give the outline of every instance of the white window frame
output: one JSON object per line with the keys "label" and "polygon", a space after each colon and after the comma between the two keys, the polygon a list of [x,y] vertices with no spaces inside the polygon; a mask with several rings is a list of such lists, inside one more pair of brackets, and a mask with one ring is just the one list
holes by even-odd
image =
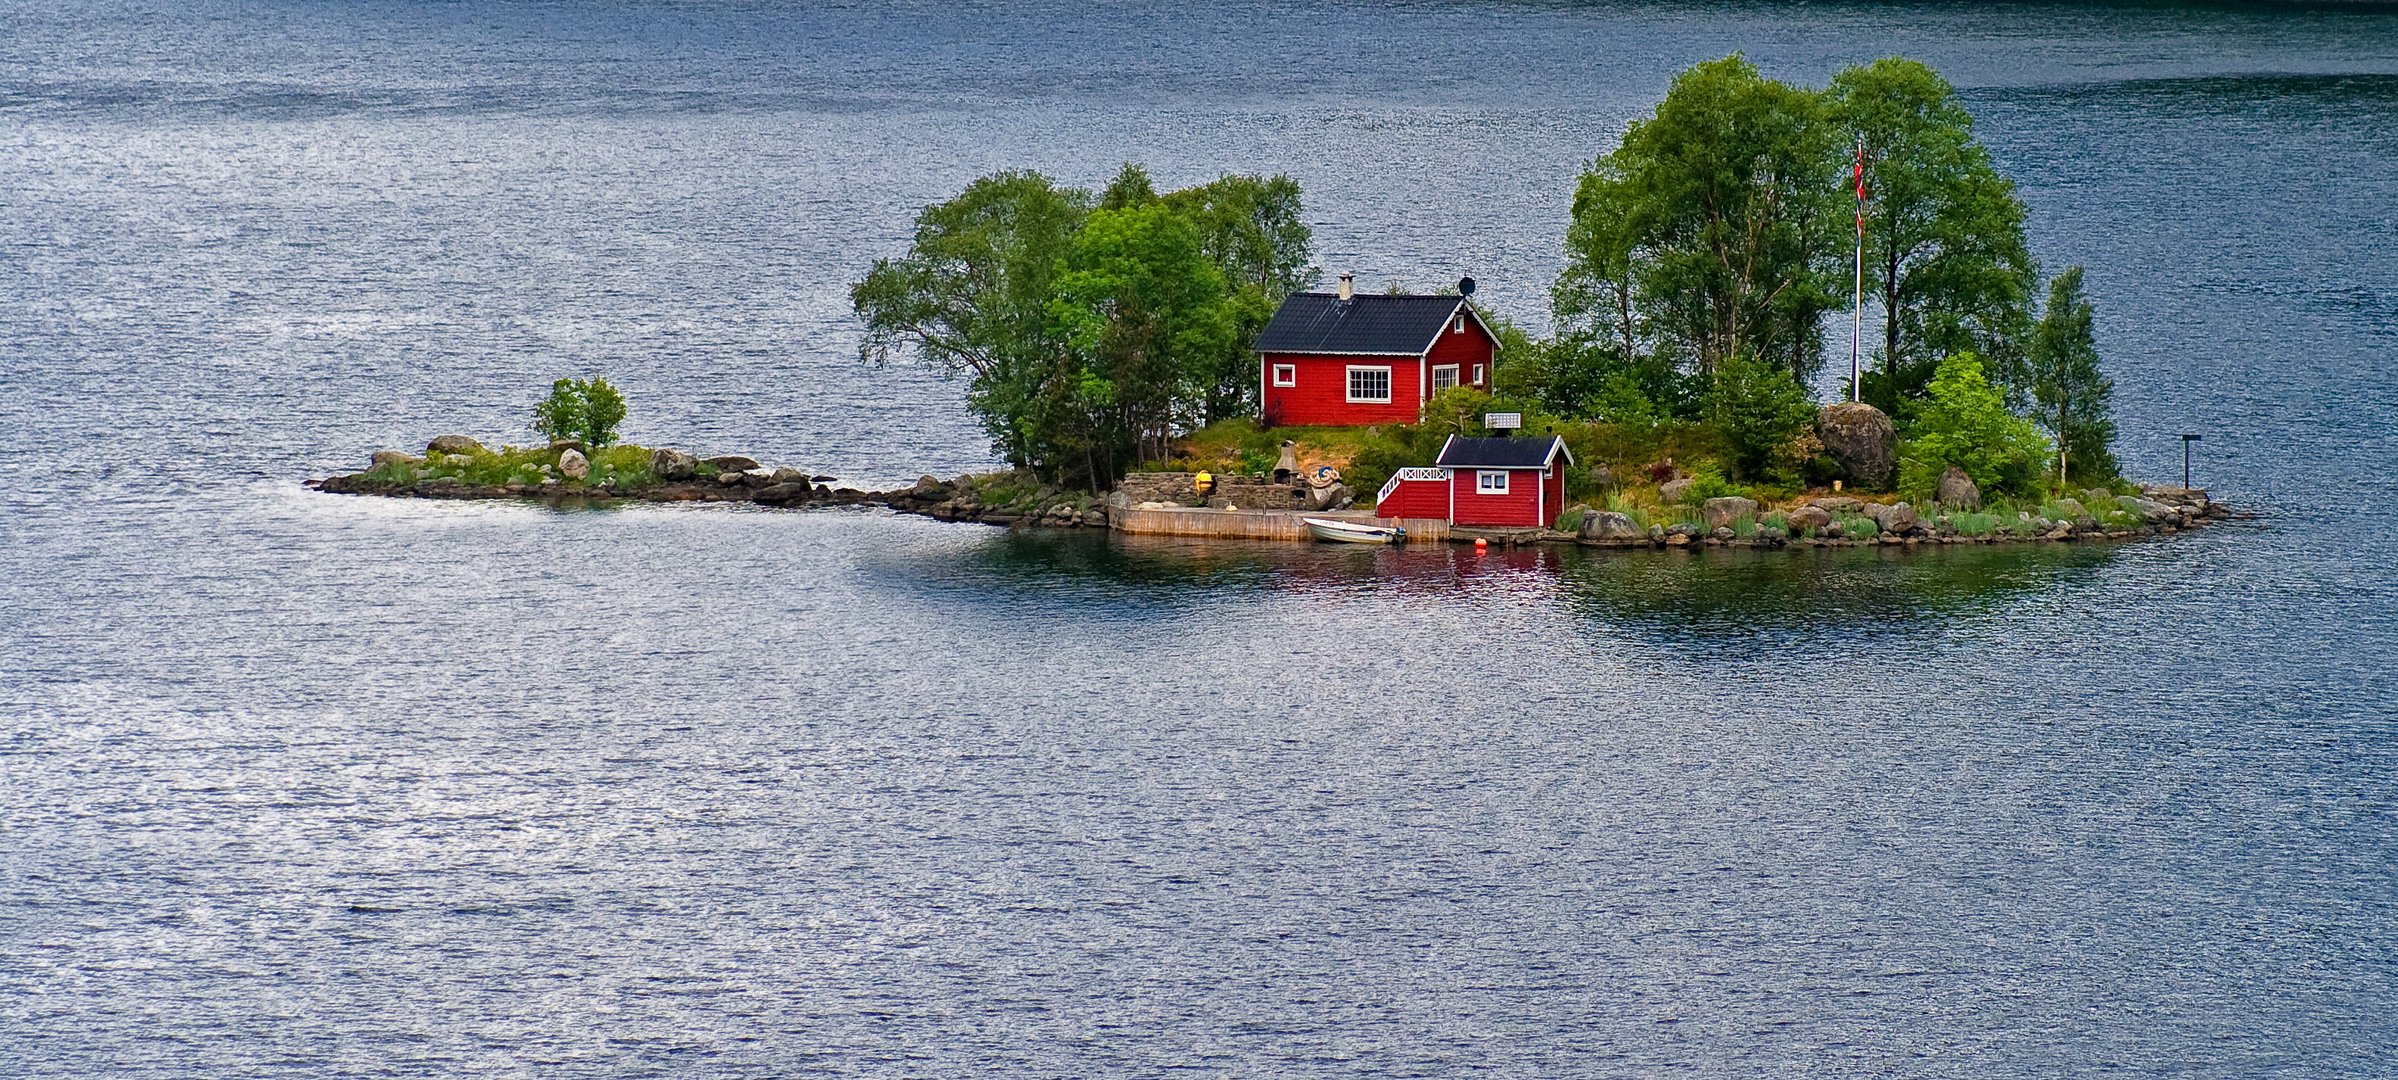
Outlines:
{"label": "white window frame", "polygon": [[1509,470],[1478,470],[1476,475],[1477,483],[1476,494],[1481,495],[1504,495],[1509,493]]}
{"label": "white window frame", "polygon": [[1455,315],[1453,325],[1453,333],[1458,334],[1465,333],[1466,315],[1461,311]]}
{"label": "white window frame", "polygon": [[1296,364],[1273,364],[1271,368],[1271,384],[1276,387],[1296,387]]}
{"label": "white window frame", "polygon": [[1475,364],[1473,367],[1473,385],[1479,387],[1484,384],[1486,371],[1486,365],[1482,364]]}
{"label": "white window frame", "polygon": [[[1348,403],[1373,404],[1389,404],[1393,401],[1392,368],[1387,365],[1350,365],[1345,368],[1346,380],[1346,399]],[[1357,392],[1356,375],[1361,372],[1380,372],[1383,382],[1382,397],[1360,397]]]}
{"label": "white window frame", "polygon": [[[1432,366],[1430,385],[1434,393],[1459,385],[1460,366],[1453,364]],[[1442,379],[1444,371],[1447,375],[1448,382],[1443,384]]]}

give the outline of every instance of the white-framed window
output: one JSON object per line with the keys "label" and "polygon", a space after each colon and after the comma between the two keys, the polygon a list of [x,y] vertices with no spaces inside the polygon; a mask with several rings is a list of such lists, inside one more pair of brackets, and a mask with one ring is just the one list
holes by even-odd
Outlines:
{"label": "white-framed window", "polygon": [[1296,383],[1296,366],[1292,364],[1274,364],[1272,368],[1272,385],[1278,387],[1293,387]]}
{"label": "white-framed window", "polygon": [[1465,332],[1466,319],[1464,314],[1461,310],[1454,318],[1452,333],[1461,334]]}
{"label": "white-framed window", "polygon": [[1391,368],[1387,366],[1348,366],[1347,370],[1347,401],[1353,403],[1375,403],[1386,404],[1392,401],[1391,386]]}
{"label": "white-framed window", "polygon": [[1484,385],[1486,370],[1486,366],[1482,364],[1477,364],[1473,366],[1473,379],[1472,384],[1478,387]]}
{"label": "white-framed window", "polygon": [[1505,470],[1478,470],[1477,475],[1477,494],[1502,495],[1509,493],[1509,472]]}
{"label": "white-framed window", "polygon": [[1434,392],[1458,386],[1459,365],[1441,365],[1431,368],[1431,385]]}

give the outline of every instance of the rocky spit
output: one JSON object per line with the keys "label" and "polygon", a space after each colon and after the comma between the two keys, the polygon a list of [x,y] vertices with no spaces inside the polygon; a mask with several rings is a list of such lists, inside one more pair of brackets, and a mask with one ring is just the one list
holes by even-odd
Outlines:
{"label": "rocky spit", "polygon": [[839,478],[792,467],[769,467],[741,454],[705,458],[665,447],[651,452],[649,483],[626,487],[591,480],[588,458],[574,444],[553,444],[537,481],[477,483],[454,476],[418,474],[462,464],[484,448],[470,437],[450,435],[432,439],[423,455],[385,449],[371,456],[369,471],[309,481],[308,487],[329,493],[454,500],[537,500],[563,503],[660,502],[750,503],[788,509],[870,504],[944,520],[1065,528],[1106,526],[1105,506],[1096,496],[1053,489],[1009,474],[942,481],[928,475],[907,487],[877,492],[839,485]]}
{"label": "rocky spit", "polygon": [[[537,482],[475,483],[453,476],[417,474],[482,450],[463,435],[433,439],[425,455],[379,450],[369,471],[310,481],[307,486],[330,493],[455,500],[508,499],[587,504],[619,502],[731,502],[790,508],[873,505],[941,520],[1047,528],[1104,528],[1109,524],[1108,498],[1043,485],[1026,474],[982,474],[945,481],[926,475],[911,486],[879,491],[837,485],[838,478],[791,467],[769,467],[739,454],[704,458],[671,449],[653,450],[648,483],[624,488],[589,479],[589,460],[572,444],[555,444]],[[2055,519],[2025,511],[1965,530],[1958,519],[1981,510],[1978,492],[1962,473],[1941,480],[1938,504],[1920,511],[1906,502],[1875,502],[1844,495],[1821,496],[1780,510],[1737,495],[1707,499],[1699,507],[1700,522],[1645,526],[1628,514],[1580,505],[1577,529],[1453,529],[1451,542],[1483,540],[1506,545],[1549,543],[1615,548],[1734,547],[1764,549],[2125,540],[2174,533],[2234,515],[2202,489],[2144,485],[2136,496],[2095,489],[2045,505],[2061,513]]]}

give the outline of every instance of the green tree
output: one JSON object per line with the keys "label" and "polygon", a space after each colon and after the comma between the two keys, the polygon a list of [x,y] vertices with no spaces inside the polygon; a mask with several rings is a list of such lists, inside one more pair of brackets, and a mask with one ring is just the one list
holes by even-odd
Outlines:
{"label": "green tree", "polygon": [[553,383],[550,394],[534,407],[533,430],[553,441],[566,440],[581,441],[586,447],[597,448],[613,444],[617,439],[617,427],[626,416],[626,404],[620,392],[603,378],[559,379]]}
{"label": "green tree", "polygon": [[2074,476],[2087,480],[2109,480],[2117,474],[2117,464],[2110,448],[2116,431],[2111,415],[2112,382],[2100,372],[2093,334],[2093,307],[2082,295],[2083,269],[2077,266],[2066,269],[2051,281],[2046,307],[2033,332],[2026,354],[2026,373],[2036,421],[2049,432],[2058,447],[2059,480]]}
{"label": "green tree", "polygon": [[[1567,300],[1561,321],[1572,326],[1605,325],[1618,350],[1637,351],[1644,331],[1654,351],[1708,379],[1724,357],[1745,354],[1769,360],[1804,379],[1821,365],[1823,315],[1836,306],[1837,190],[1827,183],[1835,157],[1820,95],[1763,77],[1738,55],[1697,65],[1679,74],[1651,117],[1633,122],[1619,147],[1595,165],[1577,197],[1566,271],[1558,290]],[[1614,315],[1593,318],[1593,310],[1612,306]]]}
{"label": "green tree", "polygon": [[1900,440],[1900,491],[1921,502],[1934,494],[1940,474],[1951,465],[1963,470],[1983,491],[2024,497],[2036,494],[2049,447],[2035,426],[2007,409],[2002,392],[1988,381],[1978,357],[1964,352],[1942,360]]}
{"label": "green tree", "polygon": [[1070,475],[1096,488],[1109,486],[1138,459],[1163,455],[1170,436],[1200,420],[1186,405],[1202,399],[1213,362],[1228,348],[1235,330],[1221,273],[1202,251],[1197,228],[1168,207],[1155,203],[1094,211],[1076,238],[1050,310],[1066,349],[1064,378],[1052,378],[1041,410],[1046,440]]}
{"label": "green tree", "polygon": [[1744,479],[1766,479],[1778,453],[1810,426],[1817,412],[1806,392],[1785,368],[1738,354],[1725,357],[1717,366],[1703,400],[1707,418],[1718,427],[1734,451],[1733,465]]}
{"label": "green tree", "polygon": [[1087,191],[1060,187],[1036,172],[1005,172],[976,179],[956,198],[928,207],[919,215],[909,252],[898,258],[881,258],[851,292],[853,307],[866,324],[860,346],[861,358],[880,363],[896,351],[911,351],[943,371],[971,376],[967,399],[1007,461],[1022,467],[1042,464],[1033,415],[1035,403],[1054,396],[1046,384],[1061,371],[1065,347],[1050,313],[1056,278],[1094,201]]}
{"label": "green tree", "polygon": [[1881,307],[1881,376],[1869,382],[1869,397],[1895,415],[1901,400],[1919,394],[1939,358],[1962,351],[1975,351],[2009,391],[2020,390],[2020,364],[2037,270],[2025,239],[2025,210],[2010,181],[1999,175],[1973,134],[1972,119],[1950,84],[1924,63],[1894,57],[1844,69],[1834,75],[1826,92],[1833,124],[1851,141],[1862,141],[1867,187],[1865,246],[1866,287]]}
{"label": "green tree", "polygon": [[1311,286],[1321,273],[1312,263],[1312,232],[1303,220],[1300,185],[1287,176],[1226,175],[1210,182],[1168,193],[1161,200],[1195,227],[1203,254],[1217,266],[1228,293],[1234,330],[1224,350],[1201,367],[1202,417],[1207,422],[1252,414],[1258,409],[1258,358],[1249,346],[1289,295]]}

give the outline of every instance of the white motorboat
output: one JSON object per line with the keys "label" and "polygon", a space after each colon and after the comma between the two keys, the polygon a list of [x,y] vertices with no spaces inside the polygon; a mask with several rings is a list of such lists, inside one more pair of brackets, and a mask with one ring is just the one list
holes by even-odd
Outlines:
{"label": "white motorboat", "polygon": [[1316,539],[1324,541],[1371,544],[1403,543],[1406,535],[1404,528],[1378,526],[1359,522],[1326,518],[1308,517],[1301,519]]}

